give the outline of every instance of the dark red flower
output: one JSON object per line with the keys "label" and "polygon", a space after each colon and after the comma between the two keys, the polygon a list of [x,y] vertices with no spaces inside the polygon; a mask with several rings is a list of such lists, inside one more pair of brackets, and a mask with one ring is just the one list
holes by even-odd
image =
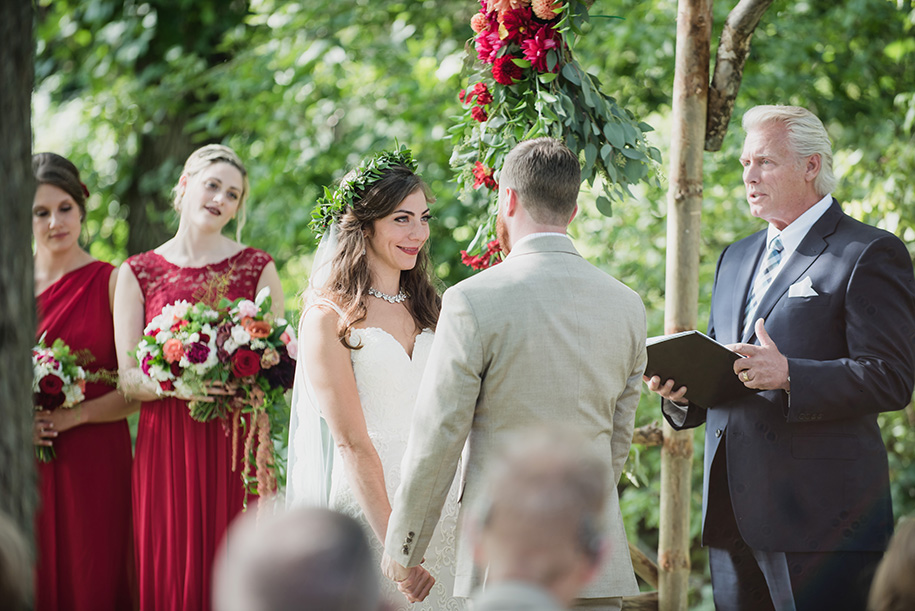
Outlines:
{"label": "dark red flower", "polygon": [[187,358],[190,363],[198,364],[206,361],[210,353],[210,349],[208,345],[201,342],[195,342],[186,346],[186,354]]}
{"label": "dark red flower", "polygon": [[480,105],[488,105],[493,101],[493,97],[486,84],[482,82],[478,82],[474,87],[473,93],[476,97],[476,103]]}
{"label": "dark red flower", "polygon": [[465,102],[465,98],[466,92],[464,89],[461,89],[458,95],[459,100],[462,104]]}
{"label": "dark red flower", "polygon": [[48,410],[56,409],[65,403],[66,398],[65,394],[62,392],[50,395],[43,392],[33,393],[33,404]]}
{"label": "dark red flower", "polygon": [[170,373],[176,377],[180,377],[183,371],[178,361],[170,363]]}
{"label": "dark red flower", "polygon": [[171,380],[159,381],[160,388],[164,391],[169,392],[174,390],[174,385]]}
{"label": "dark red flower", "polygon": [[262,374],[272,388],[283,388],[287,389],[292,388],[295,374],[295,361],[286,354],[280,352],[280,361],[274,366],[268,369],[264,370]]}
{"label": "dark red flower", "polygon": [[498,190],[498,184],[493,177],[494,173],[494,169],[487,167],[479,161],[476,161],[472,171],[475,178],[473,188],[478,188],[484,185],[488,188],[494,190]]}
{"label": "dark red flower", "polygon": [[42,378],[39,382],[39,387],[42,393],[49,395],[56,395],[61,393],[64,384],[62,379],[56,375],[49,373]]}
{"label": "dark red flower", "polygon": [[533,14],[531,8],[525,7],[506,11],[502,16],[502,24],[507,32],[507,35],[504,40],[519,43],[526,38],[534,27],[536,27],[533,21]]}
{"label": "dark red flower", "polygon": [[256,352],[246,349],[241,349],[236,350],[232,357],[232,371],[235,376],[241,378],[256,375],[260,370],[260,357]]}
{"label": "dark red flower", "polygon": [[523,70],[512,61],[517,58],[511,55],[505,55],[495,60],[492,70],[493,78],[502,85],[512,85],[516,81],[521,79]]}
{"label": "dark red flower", "polygon": [[467,254],[467,251],[461,251],[462,263],[476,270],[485,269],[501,262],[501,250],[498,240],[492,240],[487,245],[486,251],[476,256]]}
{"label": "dark red flower", "polygon": [[484,108],[480,106],[474,106],[471,110],[471,116],[476,120],[480,122],[484,122],[489,118]]}

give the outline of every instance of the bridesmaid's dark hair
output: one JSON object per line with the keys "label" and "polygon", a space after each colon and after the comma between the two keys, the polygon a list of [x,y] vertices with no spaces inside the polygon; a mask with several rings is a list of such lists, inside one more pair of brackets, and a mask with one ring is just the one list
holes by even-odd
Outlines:
{"label": "bridesmaid's dark hair", "polygon": [[71,161],[55,153],[46,152],[33,155],[32,160],[33,173],[38,185],[47,184],[61,189],[71,197],[80,209],[80,221],[86,220],[86,200],[88,196],[88,190],[80,180],[79,171]]}
{"label": "bridesmaid's dark hair", "polygon": [[[357,348],[348,342],[349,332],[354,325],[365,319],[367,311],[365,304],[372,278],[365,255],[365,236],[372,234],[375,220],[391,215],[405,198],[417,191],[423,192],[427,203],[433,203],[434,199],[423,180],[406,166],[394,166],[386,171],[348,206],[336,222],[339,230],[337,249],[333,256],[329,277],[320,293],[340,306],[344,313],[339,329],[340,340],[349,348]],[[400,287],[410,296],[406,305],[419,329],[435,328],[441,307],[441,299],[430,280],[428,244],[418,254],[415,267],[401,271]]]}

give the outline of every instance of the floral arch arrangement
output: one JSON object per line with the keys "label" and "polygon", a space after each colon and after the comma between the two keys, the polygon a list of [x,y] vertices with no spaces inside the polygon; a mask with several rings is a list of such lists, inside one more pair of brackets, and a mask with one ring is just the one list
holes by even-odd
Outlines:
{"label": "floral arch arrangement", "polygon": [[587,5],[578,0],[479,0],[482,9],[470,19],[475,36],[467,54],[476,54],[472,61],[471,86],[458,94],[465,112],[450,130],[454,146],[451,162],[464,195],[480,187],[489,191],[476,235],[462,258],[464,263],[476,269],[486,268],[501,258],[495,236],[495,219],[499,171],[507,153],[520,141],[543,136],[559,138],[572,150],[579,153],[582,163],[582,181],[594,186],[599,177],[602,191],[596,202],[601,213],[610,216],[613,202],[631,194],[630,185],[655,179],[655,164],[660,162],[660,151],[648,145],[644,134],[652,129],[601,91],[598,79],[586,72],[575,60],[568,42],[571,35],[582,35],[581,27],[589,18]]}

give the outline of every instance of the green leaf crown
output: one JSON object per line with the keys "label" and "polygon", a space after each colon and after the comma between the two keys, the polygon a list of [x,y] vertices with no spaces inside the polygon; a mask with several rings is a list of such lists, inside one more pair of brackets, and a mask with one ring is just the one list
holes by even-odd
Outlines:
{"label": "green leaf crown", "polygon": [[318,200],[312,212],[310,226],[317,236],[321,236],[333,222],[339,218],[348,206],[352,206],[354,201],[360,198],[372,185],[383,177],[387,171],[395,167],[405,167],[415,172],[418,166],[410,150],[402,145],[393,150],[380,152],[365,160],[353,171],[348,174],[334,191],[324,186],[324,197]]}

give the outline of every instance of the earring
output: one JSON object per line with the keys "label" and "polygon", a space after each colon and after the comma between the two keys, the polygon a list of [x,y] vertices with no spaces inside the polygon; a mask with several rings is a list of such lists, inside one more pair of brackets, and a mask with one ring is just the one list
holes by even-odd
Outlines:
{"label": "earring", "polygon": [[364,246],[361,254],[361,256],[365,256],[366,254],[366,250]]}

